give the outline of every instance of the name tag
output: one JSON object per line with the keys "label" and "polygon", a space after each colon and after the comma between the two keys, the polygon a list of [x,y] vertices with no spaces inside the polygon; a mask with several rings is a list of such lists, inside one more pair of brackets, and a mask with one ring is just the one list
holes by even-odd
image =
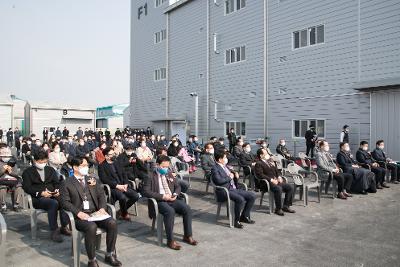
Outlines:
{"label": "name tag", "polygon": [[89,210],[89,201],[85,200],[84,202],[83,200],[83,209],[85,210]]}

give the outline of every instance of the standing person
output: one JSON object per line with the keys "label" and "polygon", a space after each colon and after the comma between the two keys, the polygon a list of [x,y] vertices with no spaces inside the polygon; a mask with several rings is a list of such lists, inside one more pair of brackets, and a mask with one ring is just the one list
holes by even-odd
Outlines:
{"label": "standing person", "polygon": [[69,136],[69,131],[66,126],[65,126],[62,132],[62,136],[66,138]]}
{"label": "standing person", "polygon": [[306,155],[309,156],[311,151],[311,158],[314,158],[314,152],[315,144],[318,138],[318,137],[315,131],[315,127],[314,125],[310,125],[308,132],[307,130],[305,134],[306,144]]}
{"label": "standing person", "polygon": [[11,128],[10,127],[7,133],[6,132],[7,144],[10,148],[11,147],[13,146],[13,142],[14,134]]}
{"label": "standing person", "polygon": [[3,137],[4,133],[2,129],[0,127],[0,142],[2,142]]}
{"label": "standing person", "polygon": [[349,127],[348,125],[344,125],[343,128],[342,132],[340,134],[340,142],[343,143],[349,143]]}
{"label": "standing person", "polygon": [[59,127],[57,127],[55,132],[55,136],[58,138],[61,138],[62,137],[62,133]]}
{"label": "standing person", "polygon": [[48,140],[48,135],[49,133],[47,127],[44,128],[42,134],[43,132],[43,142],[47,142]]}
{"label": "standing person", "polygon": [[81,127],[78,127],[78,129],[76,133],[77,138],[79,139],[83,138],[84,132],[83,132]]}
{"label": "standing person", "polygon": [[117,224],[115,220],[110,217],[103,220],[94,222],[88,220],[93,211],[105,215],[109,215],[106,211],[106,204],[105,195],[101,183],[96,182],[96,179],[88,177],[88,172],[89,168],[88,161],[84,158],[75,158],[70,161],[73,168],[73,176],[67,178],[61,187],[62,207],[66,210],[72,212],[75,218],[75,222],[77,230],[83,232],[85,237],[85,245],[88,258],[88,267],[98,267],[95,250],[96,250],[96,232],[98,227],[103,228],[106,232],[106,253],[105,262],[112,266],[122,266],[122,264],[117,258],[116,252]]}
{"label": "standing person", "polygon": [[229,147],[229,151],[232,155],[233,152],[233,149],[236,144],[236,140],[237,140],[234,128],[231,128],[229,133],[228,134]]}

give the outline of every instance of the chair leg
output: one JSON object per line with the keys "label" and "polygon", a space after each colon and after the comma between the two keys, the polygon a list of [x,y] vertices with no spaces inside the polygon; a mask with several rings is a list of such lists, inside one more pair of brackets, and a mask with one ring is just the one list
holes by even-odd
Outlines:
{"label": "chair leg", "polygon": [[231,203],[230,199],[228,199],[228,214],[229,224],[230,228],[233,228],[234,225],[232,213],[235,211],[233,211],[234,209],[234,203]]}
{"label": "chair leg", "polygon": [[274,198],[272,192],[267,193],[269,194],[269,211],[271,216],[274,210],[274,203],[275,205],[274,200]]}
{"label": "chair leg", "polygon": [[209,187],[210,182],[208,181],[207,180],[206,189],[207,194],[208,193]]}
{"label": "chair leg", "polygon": [[163,238],[163,217],[160,213],[157,217],[157,233],[158,245],[161,246],[162,246]]}
{"label": "chair leg", "polygon": [[152,221],[152,225],[151,230],[154,231],[155,229],[156,218],[153,218]]}
{"label": "chair leg", "polygon": [[322,202],[321,201],[321,193],[319,185],[317,188],[318,192],[318,203]]}
{"label": "chair leg", "polygon": [[137,202],[135,202],[134,207],[135,212],[135,216],[139,216],[138,211],[138,206]]}
{"label": "chair leg", "polygon": [[99,250],[100,250],[101,246],[101,233],[100,235],[96,235],[96,249]]}
{"label": "chair leg", "polygon": [[32,239],[35,240],[36,240],[37,236],[37,215],[36,211],[31,211],[31,231]]}
{"label": "chair leg", "polygon": [[227,217],[229,217],[230,211],[230,202],[228,198],[228,201],[226,203],[226,207]]}
{"label": "chair leg", "polygon": [[260,209],[262,206],[263,198],[265,193],[263,192],[261,192],[260,203]]}
{"label": "chair leg", "polygon": [[308,204],[308,188],[306,187],[304,188],[303,186],[303,196],[304,206],[305,208]]}
{"label": "chair leg", "polygon": [[217,204],[217,208],[216,221],[218,221],[220,214],[221,207],[222,203],[218,202]]}
{"label": "chair leg", "polygon": [[75,234],[73,233],[72,239],[73,255],[73,266],[76,267],[80,267],[80,251],[82,239],[82,236],[79,232]]}

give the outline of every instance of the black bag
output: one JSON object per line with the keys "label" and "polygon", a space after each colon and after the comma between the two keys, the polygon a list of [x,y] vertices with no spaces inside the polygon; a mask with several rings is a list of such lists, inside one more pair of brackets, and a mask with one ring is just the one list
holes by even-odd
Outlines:
{"label": "black bag", "polygon": [[176,167],[179,172],[182,171],[188,171],[188,169],[187,164],[186,164],[182,162],[176,162]]}

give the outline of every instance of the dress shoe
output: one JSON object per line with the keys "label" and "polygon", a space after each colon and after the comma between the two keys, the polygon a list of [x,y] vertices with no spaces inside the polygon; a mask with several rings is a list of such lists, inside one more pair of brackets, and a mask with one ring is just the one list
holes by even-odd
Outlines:
{"label": "dress shoe", "polygon": [[368,192],[364,190],[359,193],[363,195],[368,195]]}
{"label": "dress shoe", "polygon": [[195,246],[199,243],[197,241],[192,238],[194,237],[189,236],[191,237],[185,237],[183,238],[183,242],[184,242],[193,246]]}
{"label": "dress shoe", "polygon": [[347,197],[352,197],[352,194],[347,192],[343,192],[343,194]]}
{"label": "dress shoe", "polygon": [[173,239],[171,242],[170,240],[167,244],[168,247],[174,250],[179,250],[181,249],[181,245],[175,241]]}
{"label": "dress shoe", "polygon": [[72,233],[68,227],[69,226],[64,226],[66,227],[61,227],[60,232],[62,234],[67,236],[71,236],[72,234]]}
{"label": "dress shoe", "polygon": [[383,183],[380,185],[384,188],[389,188],[391,187],[386,184],[387,183]]}
{"label": "dress shoe", "polygon": [[394,183],[392,184],[399,184],[400,182],[395,180],[390,182]]}
{"label": "dress shoe", "polygon": [[112,266],[122,266],[122,263],[117,259],[115,255],[109,255],[111,256],[106,256],[105,259],[105,263],[106,263]]}
{"label": "dress shoe", "polygon": [[16,212],[20,212],[22,209],[22,207],[18,205],[14,205],[13,210]]}
{"label": "dress shoe", "polygon": [[379,184],[377,184],[376,187],[378,189],[383,189],[383,187]]}
{"label": "dress shoe", "polygon": [[366,190],[369,192],[367,193],[375,193],[378,191],[375,189],[373,190],[371,189]]}
{"label": "dress shoe", "polygon": [[127,213],[122,213],[120,217],[119,218],[120,220],[131,221],[130,215]]}
{"label": "dress shoe", "polygon": [[338,193],[337,198],[340,199],[346,200],[347,198],[347,197],[343,192],[339,192],[341,193]]}
{"label": "dress shoe", "polygon": [[93,261],[89,261],[87,266],[90,267],[99,267],[98,262],[97,264],[97,260],[91,260]]}
{"label": "dress shoe", "polygon": [[241,222],[249,224],[254,224],[255,222],[256,221],[252,220],[248,217],[241,217],[240,219],[240,223]]}
{"label": "dress shoe", "polygon": [[63,242],[63,239],[61,235],[60,234],[60,230],[58,229],[53,231],[52,230],[51,236],[51,240],[57,243],[59,243]]}
{"label": "dress shoe", "polygon": [[285,207],[281,210],[288,213],[295,213],[295,210],[289,208],[289,207]]}
{"label": "dress shoe", "polygon": [[282,209],[278,209],[280,210],[276,210],[275,213],[276,214],[280,216],[284,216],[284,211],[283,213]]}
{"label": "dress shoe", "polygon": [[240,229],[242,229],[244,227],[243,224],[242,224],[238,221],[234,223],[234,227]]}

